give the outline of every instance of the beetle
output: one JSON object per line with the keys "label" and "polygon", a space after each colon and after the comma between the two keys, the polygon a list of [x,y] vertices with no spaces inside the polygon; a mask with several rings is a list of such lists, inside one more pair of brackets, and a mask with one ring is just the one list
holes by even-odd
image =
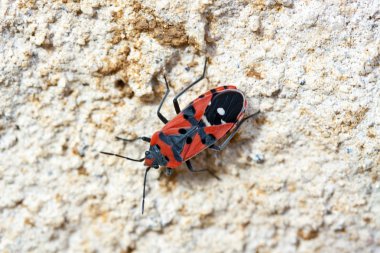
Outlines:
{"label": "beetle", "polygon": [[[207,169],[195,170],[189,160],[207,148],[218,151],[223,150],[237,132],[243,123],[247,120],[258,115],[260,111],[244,117],[247,107],[247,101],[242,91],[231,85],[221,86],[212,89],[201,95],[190,103],[185,109],[181,110],[178,101],[181,96],[205,77],[207,62],[206,58],[201,76],[175,96],[173,100],[174,107],[177,114],[174,118],[169,121],[166,117],[161,114],[160,110],[170,91],[168,82],[165,75],[164,76],[166,91],[158,107],[157,114],[158,118],[165,124],[163,128],[153,134],[151,138],[143,136],[132,139],[127,139],[116,137],[119,140],[128,142],[140,140],[150,143],[149,150],[145,152],[145,157],[138,159],[134,159],[117,154],[102,151],[101,154],[111,155],[138,162],[144,162],[147,167],[145,171],[143,187],[142,214],[144,213],[145,193],[147,173],[152,167],[157,169],[161,166],[166,167],[166,174],[170,175],[174,169],[185,163],[188,169],[192,172],[201,172],[206,171],[219,180],[217,176]],[[221,145],[216,145],[216,142],[226,136],[228,133],[229,135]]]}

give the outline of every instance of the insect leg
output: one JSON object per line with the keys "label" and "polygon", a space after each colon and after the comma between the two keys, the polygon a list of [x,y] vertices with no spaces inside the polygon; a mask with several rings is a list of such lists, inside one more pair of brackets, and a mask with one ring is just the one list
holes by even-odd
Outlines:
{"label": "insect leg", "polygon": [[161,121],[165,124],[169,121],[160,113],[160,111],[162,106],[165,100],[168,95],[170,90],[169,91],[169,87],[165,74],[164,77],[166,87],[166,91],[164,96],[160,103],[157,111],[157,115]]}
{"label": "insect leg", "polygon": [[179,106],[178,99],[181,96],[192,87],[199,82],[205,77],[207,62],[207,57],[206,57],[204,65],[203,72],[200,78],[199,78],[189,85],[178,94],[174,97],[173,102],[177,115],[181,110]]}
{"label": "insect leg", "polygon": [[127,139],[116,136],[116,139],[119,140],[127,142],[130,142],[138,140],[142,140],[149,143],[152,140],[148,137],[143,137],[145,136],[135,138],[133,139]]}
{"label": "insect leg", "polygon": [[221,179],[212,172],[211,171],[207,169],[195,170],[192,166],[191,162],[189,161],[190,160],[186,161],[186,164],[189,170],[193,173],[202,172],[206,172],[207,170],[207,172],[218,180],[220,181]]}
{"label": "insect leg", "polygon": [[237,132],[243,123],[250,118],[257,116],[260,112],[259,109],[258,111],[244,118],[240,121],[236,127],[224,142],[219,146],[218,146],[214,144],[209,147],[211,149],[216,150],[214,151],[219,151],[223,150],[230,141],[234,136]]}
{"label": "insect leg", "polygon": [[146,182],[147,174],[151,167],[147,167],[145,173],[144,178],[143,189],[143,193],[142,208],[142,215],[144,212],[145,196],[146,194],[145,195]]}

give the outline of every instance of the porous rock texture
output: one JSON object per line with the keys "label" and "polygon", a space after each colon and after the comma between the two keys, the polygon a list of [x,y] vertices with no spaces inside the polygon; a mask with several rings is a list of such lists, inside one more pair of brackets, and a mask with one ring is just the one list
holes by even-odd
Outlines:
{"label": "porous rock texture", "polygon": [[[380,252],[380,2],[375,0],[309,1],[277,0],[204,0],[182,1],[43,0],[2,0],[0,8],[0,252],[314,252]],[[249,113],[261,110],[259,117],[246,123],[224,152],[204,151],[193,160],[194,167],[212,169],[222,180],[218,181],[206,173],[191,174],[182,166],[170,178],[163,173],[163,169],[151,171],[148,175],[145,214],[141,216],[141,206],[144,165],[100,154],[102,150],[137,158],[142,157],[149,144],[138,142],[126,144],[115,140],[115,136],[127,137],[148,136],[163,126],[156,116],[156,109],[165,91],[163,73],[170,79],[171,92],[163,108],[163,114],[170,118],[175,115],[171,101],[173,96],[201,75],[206,55],[208,59],[207,77],[180,99],[182,107],[199,94],[219,85],[234,84],[245,93],[249,102]]]}

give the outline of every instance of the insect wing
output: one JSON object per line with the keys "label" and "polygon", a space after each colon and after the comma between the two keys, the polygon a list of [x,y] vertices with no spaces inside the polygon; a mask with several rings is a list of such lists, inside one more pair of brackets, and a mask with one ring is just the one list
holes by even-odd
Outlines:
{"label": "insect wing", "polygon": [[220,86],[205,93],[201,95],[191,103],[180,113],[165,125],[162,130],[163,131],[174,128],[184,128],[186,129],[191,127],[196,122],[189,121],[189,118],[193,118],[199,122],[204,114],[212,98],[218,93],[225,90],[234,90],[238,89],[234,86]]}
{"label": "insect wing", "polygon": [[188,160],[204,150],[205,149],[213,144],[220,139],[223,138],[234,125],[233,123],[228,123],[220,125],[204,127],[204,128],[197,130],[199,131],[195,134],[190,143],[189,141],[185,144],[183,149],[181,153],[183,160]]}

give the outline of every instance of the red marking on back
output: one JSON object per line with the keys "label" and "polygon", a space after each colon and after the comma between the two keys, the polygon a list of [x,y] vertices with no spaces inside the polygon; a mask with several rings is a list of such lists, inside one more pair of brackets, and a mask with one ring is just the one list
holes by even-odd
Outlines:
{"label": "red marking on back", "polygon": [[244,105],[243,109],[239,114],[237,117],[237,119],[238,121],[242,120],[245,114],[248,104],[246,98],[244,101]]}
{"label": "red marking on back", "polygon": [[180,113],[166,124],[162,129],[164,132],[169,129],[174,128],[176,129],[181,128],[187,128],[191,127],[190,121],[189,123],[184,117],[182,113]]}
{"label": "red marking on back", "polygon": [[206,148],[208,147],[203,144],[202,145],[201,139],[198,133],[193,137],[191,144],[185,144],[185,145],[181,153],[181,157],[182,156],[184,160],[188,160],[199,153]]}
{"label": "red marking on back", "polygon": [[199,98],[194,101],[192,105],[194,107],[195,111],[195,119],[198,121],[200,121],[205,112],[206,109],[212,97],[212,96],[209,95],[202,98]]}
{"label": "red marking on back", "polygon": [[231,89],[237,89],[237,87],[236,86],[228,85],[226,86],[220,86],[216,88],[217,91],[221,91]]}
{"label": "red marking on back", "polygon": [[155,132],[152,136],[151,138],[150,145],[152,146],[156,144],[157,144],[157,142],[159,139],[159,132]]}
{"label": "red marking on back", "polygon": [[146,166],[150,166],[148,167],[152,166],[153,162],[153,159],[151,159],[145,158],[144,165]]}
{"label": "red marking on back", "polygon": [[[182,129],[180,128],[170,128],[166,129],[166,128],[161,131],[166,135],[179,135],[180,133],[179,134],[179,129]],[[185,127],[184,129],[186,129]]]}
{"label": "red marking on back", "polygon": [[233,123],[227,123],[225,124],[217,125],[205,127],[204,130],[206,134],[211,134],[218,140],[220,139],[227,134],[227,132],[233,128],[235,124]]}

